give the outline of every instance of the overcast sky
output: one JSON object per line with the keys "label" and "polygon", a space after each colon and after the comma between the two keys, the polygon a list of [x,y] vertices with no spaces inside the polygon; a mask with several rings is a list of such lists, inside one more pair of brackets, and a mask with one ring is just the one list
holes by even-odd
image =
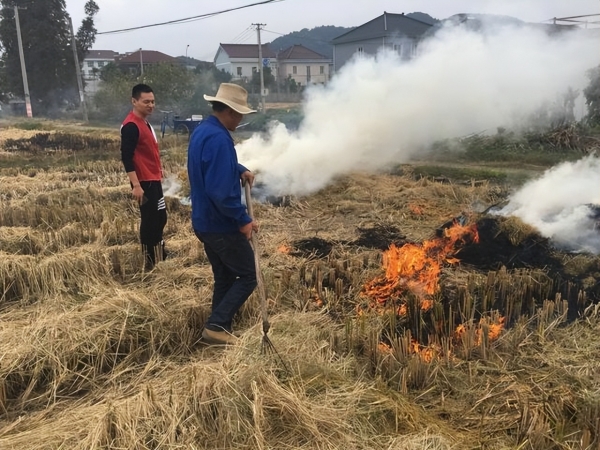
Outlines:
{"label": "overcast sky", "polygon": [[[202,60],[212,60],[220,43],[256,43],[256,33],[250,28],[252,23],[266,24],[262,37],[262,42],[270,42],[280,35],[303,29],[326,25],[349,27],[360,25],[386,12],[395,13],[425,12],[438,19],[444,19],[454,14],[467,12],[509,15],[526,21],[541,22],[553,18],[600,13],[600,0],[378,0],[283,0],[274,3],[252,7],[185,24],[168,25],[112,35],[99,35],[93,48],[100,50],[112,50],[123,53],[138,49],[157,50],[173,56],[187,55]],[[222,0],[218,1],[184,0],[95,0],[101,9],[96,18],[96,25],[99,32],[146,25],[200,15],[259,2],[261,0]],[[77,27],[83,17],[83,6],[87,0],[66,0],[67,9]]]}

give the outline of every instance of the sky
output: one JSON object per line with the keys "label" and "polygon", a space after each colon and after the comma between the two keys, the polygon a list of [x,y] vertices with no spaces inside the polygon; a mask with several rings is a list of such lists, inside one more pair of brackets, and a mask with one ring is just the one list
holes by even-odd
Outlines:
{"label": "sky", "polygon": [[[424,12],[439,20],[458,13],[484,13],[508,15],[530,22],[541,22],[553,18],[600,13],[600,0],[364,0],[282,0],[270,4],[255,6],[184,24],[168,25],[119,34],[99,35],[93,48],[97,50],[111,50],[123,53],[140,49],[157,50],[173,56],[187,55],[203,61],[212,61],[220,43],[239,43],[256,44],[257,34],[250,28],[253,23],[265,24],[261,42],[269,42],[284,34],[325,25],[348,27],[358,26],[381,15],[385,11],[392,13]],[[195,16],[256,3],[261,0],[221,0],[217,2],[196,0],[95,0],[101,9],[95,19],[98,32],[110,31]],[[67,9],[73,19],[75,26],[83,20],[85,0],[66,0]]]}

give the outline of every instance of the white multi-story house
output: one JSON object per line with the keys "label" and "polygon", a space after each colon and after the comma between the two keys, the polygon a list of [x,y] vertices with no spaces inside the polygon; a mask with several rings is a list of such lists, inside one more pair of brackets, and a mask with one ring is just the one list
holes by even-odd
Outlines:
{"label": "white multi-story house", "polygon": [[[221,43],[214,59],[215,67],[228,73],[232,76],[232,81],[251,81],[253,74],[259,69],[259,49],[258,44],[225,44]],[[262,44],[262,65],[265,67],[270,67],[273,74],[277,73],[277,62],[276,55],[267,44]]]}
{"label": "white multi-story house", "polygon": [[[290,77],[303,86],[320,83],[326,83],[330,78],[330,68],[332,60],[301,45],[294,45],[283,50],[276,52],[267,44],[262,44],[262,63],[264,67],[269,67],[274,77],[279,81]],[[254,73],[258,70],[259,64],[258,44],[225,44],[221,43],[214,59],[215,67],[228,73],[232,76],[232,81],[250,81]]]}
{"label": "white multi-story house", "polygon": [[277,53],[277,58],[279,69],[277,76],[281,80],[288,78],[288,77],[293,79],[302,86],[306,86],[312,84],[324,84],[328,82],[330,78],[330,67],[332,60],[323,55],[316,52],[301,45],[292,45],[292,46]]}
{"label": "white multi-story house", "polygon": [[102,69],[104,67],[110,63],[114,62],[119,55],[119,53],[109,50],[89,50],[84,59],[82,65],[81,73],[85,83],[85,94],[92,95],[97,92],[100,80],[99,76]]}

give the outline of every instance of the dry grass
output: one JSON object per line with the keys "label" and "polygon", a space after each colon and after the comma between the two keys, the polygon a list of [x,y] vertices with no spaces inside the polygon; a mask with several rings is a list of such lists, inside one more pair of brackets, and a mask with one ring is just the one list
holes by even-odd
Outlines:
{"label": "dry grass", "polygon": [[[430,238],[441,224],[462,213],[472,213],[473,205],[497,203],[499,187],[486,183],[467,185],[442,184],[409,176],[354,174],[309,197],[291,200],[290,206],[254,205],[260,224],[261,262],[268,294],[272,328],[269,335],[290,370],[272,356],[260,354],[259,300],[255,294],[240,312],[236,326],[247,330],[238,346],[224,350],[199,344],[202,323],[210,309],[211,273],[201,246],[190,230],[189,209],[174,198],[168,198],[169,220],[166,236],[170,257],[150,273],[144,272],[137,242],[137,210],[130,197],[117,155],[98,162],[83,158],[34,168],[0,167],[0,287],[0,449],[341,449],[438,450],[461,449],[594,449],[600,444],[600,413],[600,310],[591,304],[584,318],[568,324],[566,305],[544,269],[482,273],[473,268],[445,268],[442,278],[443,296],[457,311],[456,315],[467,327],[460,340],[429,336],[437,355],[429,359],[411,350],[411,338],[428,329],[429,315],[414,313],[411,326],[375,312],[356,316],[363,285],[381,272],[381,252],[351,244],[357,237],[357,229],[382,224],[397,226],[411,242]],[[291,256],[279,248],[313,236],[333,242],[332,252],[325,258]],[[593,273],[600,264],[596,256],[564,256],[566,274]],[[167,173],[181,175],[186,150],[174,140],[165,154]],[[497,341],[481,338],[500,308],[512,325]],[[504,231],[517,243],[528,237],[532,230],[509,220]],[[482,322],[473,311],[484,312]]]}

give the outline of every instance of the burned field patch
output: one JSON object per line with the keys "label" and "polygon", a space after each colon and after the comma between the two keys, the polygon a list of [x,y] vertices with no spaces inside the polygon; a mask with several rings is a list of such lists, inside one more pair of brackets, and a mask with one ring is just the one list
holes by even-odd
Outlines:
{"label": "burned field patch", "polygon": [[[533,230],[528,228],[527,233],[520,236],[511,236],[511,230],[505,225],[512,220],[499,217],[483,217],[476,222],[480,239],[479,243],[467,245],[459,251],[458,256],[463,264],[467,264],[481,271],[496,270],[504,266],[508,269],[533,268],[546,268],[557,271],[562,265],[557,257],[557,250],[553,248],[549,240]],[[520,224],[522,228],[527,228],[524,224]]]}
{"label": "burned field patch", "polygon": [[93,152],[104,151],[116,151],[119,147],[119,143],[118,139],[106,137],[101,137],[72,133],[61,132],[51,133],[37,133],[30,137],[13,139],[14,138],[6,138],[2,143],[2,148],[8,152],[23,152],[34,153],[64,151],[80,151]]}
{"label": "burned field patch", "polygon": [[392,245],[400,246],[406,243],[406,237],[395,225],[387,224],[377,224],[371,227],[358,228],[359,237],[351,244],[374,249],[385,250]]}
{"label": "burned field patch", "polygon": [[398,228],[393,225],[377,224],[371,227],[357,228],[358,238],[352,241],[342,240],[329,240],[317,237],[299,239],[292,242],[292,247],[288,253],[293,256],[307,258],[313,257],[320,258],[324,258],[330,255],[335,246],[354,247],[362,247],[372,249],[384,250],[390,247],[390,245],[401,245],[406,243],[406,236],[402,234]]}
{"label": "burned field patch", "polygon": [[308,258],[312,257],[321,258],[327,257],[331,252],[334,246],[338,243],[317,237],[313,237],[311,238],[306,238],[297,240],[292,243],[293,247],[289,254],[293,256]]}

